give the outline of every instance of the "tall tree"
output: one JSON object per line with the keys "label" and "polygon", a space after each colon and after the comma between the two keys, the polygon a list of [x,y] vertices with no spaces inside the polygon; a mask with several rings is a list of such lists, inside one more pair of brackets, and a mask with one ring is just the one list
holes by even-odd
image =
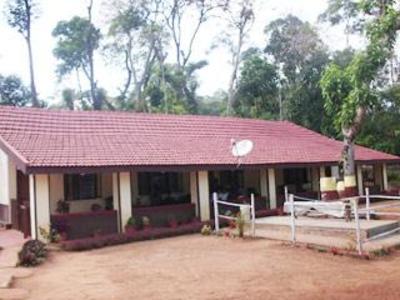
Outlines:
{"label": "tall tree", "polygon": [[37,15],[35,11],[36,3],[34,0],[9,0],[7,14],[8,18],[8,22],[11,27],[16,28],[19,33],[23,36],[26,42],[28,51],[30,80],[31,94],[32,106],[39,107],[40,105],[37,95],[35,80],[34,63],[33,57],[32,42],[32,32],[31,27],[32,21]]}
{"label": "tall tree", "polygon": [[[106,47],[107,52],[111,58],[121,63],[126,74],[126,78],[119,97],[125,107],[129,107],[136,103],[140,110],[147,110],[142,95],[150,77],[151,71],[156,63],[163,63],[164,55],[161,54],[166,43],[166,35],[158,21],[160,17],[160,1],[151,1],[143,0],[139,1],[125,0],[118,0],[112,3],[113,7],[117,7],[116,14],[111,17],[108,36],[110,41]],[[132,99],[132,104],[126,101]]]}
{"label": "tall tree", "polygon": [[237,86],[237,91],[236,100],[234,104],[235,113],[241,116],[246,117],[270,119],[279,119],[278,84],[279,77],[277,71],[277,67],[269,62],[262,54],[261,51],[250,49],[243,54],[243,62],[240,70],[240,74]]}
{"label": "tall tree", "polygon": [[91,20],[92,10],[92,0],[88,7],[88,18],[83,18],[77,16],[68,21],[59,21],[52,33],[55,38],[57,38],[57,43],[53,52],[56,57],[61,61],[57,68],[57,72],[61,78],[69,73],[82,71],[89,83],[90,98],[93,109],[97,110],[102,109],[103,102],[101,98],[97,96],[97,84],[95,76],[94,61],[94,53],[96,49],[98,49],[101,36],[100,30],[93,25]]}
{"label": "tall tree", "polygon": [[228,12],[229,31],[226,36],[222,41],[227,46],[230,51],[231,55],[232,72],[230,76],[228,91],[228,99],[227,103],[226,114],[230,116],[235,100],[236,90],[236,86],[239,68],[241,63],[242,53],[246,38],[254,21],[253,0],[240,0],[237,4],[229,7]]}
{"label": "tall tree", "polygon": [[4,76],[0,75],[0,105],[22,106],[26,106],[31,100],[31,93],[28,88],[24,86],[20,78],[16,76],[12,75],[8,76]]}
{"label": "tall tree", "polygon": [[378,100],[377,93],[377,79],[381,70],[382,70],[390,59],[396,41],[397,33],[400,28],[400,13],[398,10],[396,1],[378,0],[364,0],[358,5],[359,12],[369,19],[365,24],[365,32],[368,43],[365,49],[354,56],[350,64],[344,68],[337,65],[333,64],[326,70],[322,79],[321,84],[326,102],[326,109],[336,115],[335,124],[342,132],[344,139],[343,154],[344,176],[355,177],[354,141],[359,133],[366,115],[368,108]]}
{"label": "tall tree", "polygon": [[[182,70],[190,61],[196,40],[202,27],[217,9],[226,9],[229,4],[230,0],[164,0],[166,1],[161,1],[163,14],[166,27],[170,32],[175,50],[175,62]],[[193,27],[186,25],[189,19],[194,23]]]}
{"label": "tall tree", "polygon": [[268,37],[268,41],[265,50],[266,54],[272,56],[275,64],[279,66],[279,74],[281,75],[280,86],[282,98],[283,114],[285,118],[317,131],[321,130],[323,120],[326,116],[322,114],[324,102],[319,84],[320,78],[324,69],[329,62],[329,56],[326,47],[319,37],[317,32],[308,22],[304,22],[291,14],[286,17],[278,19],[266,26],[265,31]]}

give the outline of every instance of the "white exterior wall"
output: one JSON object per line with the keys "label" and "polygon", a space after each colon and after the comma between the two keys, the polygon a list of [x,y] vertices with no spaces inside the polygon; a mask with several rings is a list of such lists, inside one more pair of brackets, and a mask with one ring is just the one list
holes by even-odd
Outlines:
{"label": "white exterior wall", "polygon": [[201,221],[206,221],[210,220],[210,198],[209,187],[208,172],[206,171],[199,171],[198,174],[199,199],[200,207],[200,215]]}
{"label": "white exterior wall", "polygon": [[17,190],[16,183],[17,185],[16,172],[16,168],[14,164],[3,151],[0,150],[0,204],[4,205],[8,207],[7,211],[8,211],[6,216],[4,220],[0,220],[7,223],[11,222],[11,199],[16,199],[17,195]]}

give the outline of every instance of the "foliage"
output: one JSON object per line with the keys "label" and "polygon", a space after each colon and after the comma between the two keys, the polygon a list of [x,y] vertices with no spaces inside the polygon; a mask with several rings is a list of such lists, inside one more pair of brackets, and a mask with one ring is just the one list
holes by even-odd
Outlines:
{"label": "foliage", "polygon": [[39,228],[39,232],[42,237],[49,243],[57,243],[59,242],[61,238],[59,233],[58,233],[56,229],[49,226],[48,228],[40,227]]}
{"label": "foliage", "polygon": [[149,227],[151,225],[151,221],[149,217],[145,216],[143,216],[142,219],[142,225],[145,227]]}
{"label": "foliage", "polygon": [[61,199],[57,201],[57,205],[56,210],[57,213],[69,213],[70,209],[70,206],[68,202],[62,199]]}
{"label": "foliage", "polygon": [[201,234],[205,236],[207,236],[211,235],[212,231],[212,229],[210,225],[208,224],[204,224],[201,229]]}
{"label": "foliage", "polygon": [[45,259],[47,255],[47,252],[46,245],[42,242],[38,240],[30,240],[26,242],[25,242],[21,250],[18,254],[19,261],[19,265],[28,267],[31,266],[35,266],[41,264]]}
{"label": "foliage", "polygon": [[95,237],[67,241],[61,242],[62,248],[67,251],[81,251],[94,249],[109,246],[123,244],[138,241],[150,240],[182,235],[187,234],[196,233],[200,232],[203,225],[201,222],[192,222],[192,223],[179,226],[175,228],[161,227],[163,228],[153,228],[148,230],[136,231],[131,234],[125,234],[119,233],[106,235]]}
{"label": "foliage", "polygon": [[275,64],[280,68],[279,73],[282,75],[279,81],[281,92],[283,117],[294,122],[314,130],[321,131],[323,120],[328,117],[322,113],[324,102],[319,84],[320,77],[322,73],[329,61],[329,57],[326,47],[319,37],[316,31],[308,22],[304,22],[295,16],[289,15],[289,16],[275,20],[265,27],[265,32],[269,37],[265,52],[273,57]]}
{"label": "foliage", "polygon": [[132,226],[132,227],[136,226],[136,219],[134,217],[130,217],[127,221],[126,226]]}
{"label": "foliage", "polygon": [[269,63],[266,58],[262,57],[260,53],[253,53],[244,57],[237,86],[237,91],[236,100],[234,104],[234,111],[240,116],[257,118],[272,119],[279,119],[278,88],[278,80],[277,67]]}
{"label": "foliage", "polygon": [[101,37],[100,30],[98,29],[86,19],[81,17],[75,16],[71,20],[58,22],[52,33],[52,34],[57,40],[56,46],[53,52],[56,58],[60,60],[57,70],[58,75],[62,77],[78,69],[82,69],[87,76],[89,76],[89,68],[88,40],[91,41],[93,49],[97,49],[99,46],[99,42]]}
{"label": "foliage", "polygon": [[391,57],[395,44],[396,40],[400,14],[397,10],[393,1],[386,1],[364,0],[358,6],[359,13],[369,17],[369,19],[364,25],[365,30],[368,43],[365,50],[355,54],[351,62],[345,67],[341,67],[334,63],[331,64],[324,73],[321,79],[321,85],[326,103],[325,107],[330,114],[335,115],[335,124],[336,128],[341,130],[344,137],[344,144],[342,156],[344,163],[344,171],[345,175],[354,175],[355,171],[354,142],[358,135],[362,126],[368,110],[379,102],[378,87],[378,78],[381,71]]}
{"label": "foliage", "polygon": [[8,24],[13,28],[14,28],[22,35],[26,42],[28,51],[29,66],[30,80],[30,89],[32,106],[36,107],[43,106],[39,101],[37,95],[34,70],[33,58],[32,43],[31,38],[32,34],[31,27],[32,21],[38,16],[37,9],[37,2],[34,0],[9,0],[8,5],[6,9],[6,13]]}
{"label": "foliage", "polygon": [[29,90],[22,82],[20,78],[14,75],[4,76],[0,75],[0,105],[24,106],[25,106],[29,103],[31,98],[31,94]]}

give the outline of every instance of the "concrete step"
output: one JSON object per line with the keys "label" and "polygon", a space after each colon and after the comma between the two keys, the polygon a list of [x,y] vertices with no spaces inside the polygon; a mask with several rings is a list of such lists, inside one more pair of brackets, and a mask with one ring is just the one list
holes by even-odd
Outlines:
{"label": "concrete step", "polygon": [[[309,225],[296,224],[296,234],[311,235],[328,237],[343,238],[353,238],[355,235],[355,227],[354,223],[352,223],[342,227],[336,226],[319,226],[315,224]],[[367,239],[379,234],[399,227],[400,225],[398,221],[391,222],[387,222],[369,227],[361,227],[361,235],[362,239]],[[282,224],[260,223],[256,223],[256,231],[271,232],[276,232],[278,236],[279,234],[284,235],[290,234],[291,230],[290,224]]]}

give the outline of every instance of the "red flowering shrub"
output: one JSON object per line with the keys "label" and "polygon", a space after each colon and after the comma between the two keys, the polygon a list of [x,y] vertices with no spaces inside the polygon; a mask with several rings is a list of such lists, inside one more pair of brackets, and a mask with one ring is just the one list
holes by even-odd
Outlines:
{"label": "red flowering shrub", "polygon": [[187,234],[200,232],[203,223],[199,222],[192,222],[192,223],[179,226],[175,228],[162,227],[158,228],[153,228],[146,230],[136,231],[132,233],[119,233],[81,239],[65,241],[61,242],[62,248],[67,251],[78,251],[89,250],[109,246],[123,244],[136,241],[140,241],[163,238]]}

